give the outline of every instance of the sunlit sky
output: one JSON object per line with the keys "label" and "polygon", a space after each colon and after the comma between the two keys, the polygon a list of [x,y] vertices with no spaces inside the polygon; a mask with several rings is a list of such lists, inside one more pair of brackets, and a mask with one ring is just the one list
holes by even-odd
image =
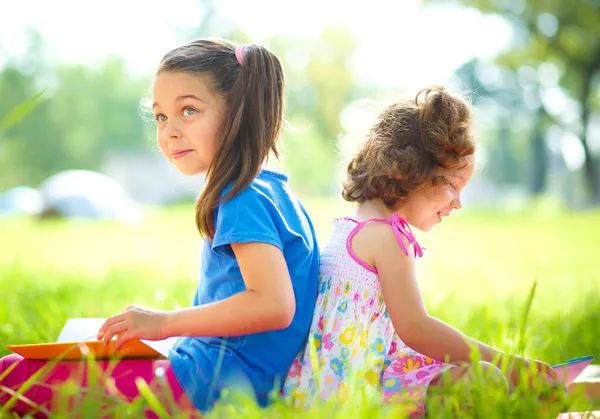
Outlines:
{"label": "sunlit sky", "polygon": [[[249,34],[254,42],[259,43],[268,37],[279,34],[313,37],[318,36],[320,30],[331,25],[345,25],[356,34],[361,45],[355,61],[359,77],[385,85],[415,89],[427,84],[446,81],[454,69],[473,56],[492,56],[508,46],[512,35],[509,26],[500,18],[481,15],[478,11],[451,6],[432,8],[423,6],[419,0],[372,0],[354,3],[340,0],[311,0],[293,1],[267,0],[217,0],[216,5],[219,14]],[[25,27],[34,27],[41,33],[47,46],[47,58],[77,63],[97,62],[110,53],[125,56],[132,71],[139,74],[149,74],[165,51],[184,40],[174,29],[191,29],[201,21],[203,12],[201,0],[173,0],[170,4],[163,0],[104,0],[100,2],[69,0],[32,0],[25,2],[7,1],[0,15],[0,36],[2,48],[10,53],[22,51],[26,44]]]}

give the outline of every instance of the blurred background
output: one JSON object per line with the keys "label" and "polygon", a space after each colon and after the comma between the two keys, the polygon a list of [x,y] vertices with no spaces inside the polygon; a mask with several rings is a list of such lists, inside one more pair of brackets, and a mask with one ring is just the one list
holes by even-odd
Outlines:
{"label": "blurred background", "polygon": [[[279,54],[287,75],[287,118],[292,129],[284,132],[282,169],[289,171],[292,185],[308,207],[321,241],[328,239],[332,219],[351,210],[340,198],[340,181],[345,163],[342,152],[368,127],[381,105],[399,95],[414,96],[421,87],[443,83],[455,92],[466,92],[476,107],[479,146],[477,172],[464,192],[464,208],[429,234],[416,233],[427,254],[420,263],[422,287],[430,312],[491,345],[558,363],[577,356],[600,354],[599,273],[596,263],[600,241],[600,6],[599,0],[465,0],[460,2],[425,0],[373,0],[353,3],[339,0],[274,1],[194,0],[106,0],[98,2],[32,0],[4,2],[0,16],[0,285],[7,296],[0,305],[0,343],[54,341],[67,317],[107,317],[133,303],[168,309],[190,304],[198,278],[200,238],[194,224],[194,200],[203,185],[202,178],[185,178],[166,162],[156,146],[154,122],[139,104],[150,95],[153,74],[161,57],[173,47],[197,37],[223,37],[241,43],[261,43]],[[534,282],[538,284],[533,306],[526,305]]]}
{"label": "blurred background", "polygon": [[[339,196],[341,167],[339,136],[368,127],[376,107],[364,99],[381,100],[401,94],[413,96],[421,88],[439,82],[458,92],[467,92],[476,106],[479,131],[479,168],[464,200],[482,206],[521,208],[540,201],[578,210],[600,203],[600,77],[600,12],[596,1],[487,0],[455,2],[377,0],[350,7],[346,2],[309,0],[300,2],[209,0],[180,0],[169,5],[155,0],[106,1],[99,5],[66,0],[51,3],[40,1],[6,4],[0,19],[0,114],[5,117],[0,139],[0,211],[38,211],[41,205],[33,189],[53,196],[59,187],[76,189],[80,173],[63,174],[63,180],[51,178],[64,170],[87,170],[103,174],[123,188],[122,195],[108,184],[93,193],[111,195],[124,212],[123,200],[130,197],[135,204],[160,206],[193,199],[202,185],[202,179],[184,179],[165,162],[155,144],[154,123],[140,108],[140,100],[150,94],[152,76],[160,57],[172,47],[196,37],[224,37],[234,41],[262,43],[277,52],[286,67],[288,118],[294,130],[285,134],[283,167],[289,172],[298,194],[313,196]],[[109,181],[98,176],[88,181],[102,185]]]}

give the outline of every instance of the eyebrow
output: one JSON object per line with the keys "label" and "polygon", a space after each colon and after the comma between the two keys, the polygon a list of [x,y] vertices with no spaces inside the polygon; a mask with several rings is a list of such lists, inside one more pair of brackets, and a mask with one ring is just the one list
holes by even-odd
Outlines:
{"label": "eyebrow", "polygon": [[445,176],[449,177],[453,177],[457,179],[458,179],[464,183],[466,183],[466,179],[463,177],[459,175],[455,174],[449,174]]}
{"label": "eyebrow", "polygon": [[[205,100],[193,94],[184,94],[186,95],[181,95],[176,98],[176,102],[183,101],[181,100],[188,99],[193,99],[207,104],[209,103]],[[157,102],[154,102],[152,106],[152,108],[154,108],[159,105],[158,104]]]}

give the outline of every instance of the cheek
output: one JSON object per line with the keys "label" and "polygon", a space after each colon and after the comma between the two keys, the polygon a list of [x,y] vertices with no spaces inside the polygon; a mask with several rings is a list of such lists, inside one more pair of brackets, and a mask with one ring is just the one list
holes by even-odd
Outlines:
{"label": "cheek", "polygon": [[450,205],[450,203],[454,200],[455,196],[455,192],[453,190],[449,189],[447,189],[444,195],[444,204],[445,206]]}
{"label": "cheek", "polygon": [[446,187],[440,187],[436,192],[436,193],[432,200],[435,207],[439,209],[444,207],[450,204],[454,197],[454,192],[450,188]]}
{"label": "cheek", "polygon": [[420,220],[420,222],[425,222],[435,213],[439,210],[440,203],[434,199],[436,198],[424,193],[418,196],[414,196],[407,209],[410,216],[414,221]]}
{"label": "cheek", "polygon": [[219,127],[216,120],[214,120],[205,127],[204,140],[204,145],[206,150],[209,154],[214,155],[216,151],[219,142],[220,136]]}
{"label": "cheek", "polygon": [[421,207],[424,211],[431,212],[437,212],[440,208],[445,206],[450,200],[448,199],[449,195],[446,188],[436,187],[432,187],[425,191],[424,191],[422,199],[419,203]]}
{"label": "cheek", "polygon": [[169,157],[167,142],[164,137],[160,131],[157,131],[157,143],[159,147],[163,154],[167,157]]}

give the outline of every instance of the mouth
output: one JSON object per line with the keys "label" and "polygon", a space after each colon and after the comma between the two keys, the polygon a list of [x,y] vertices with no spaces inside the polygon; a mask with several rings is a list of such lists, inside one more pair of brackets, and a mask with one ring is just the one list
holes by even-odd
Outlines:
{"label": "mouth", "polygon": [[440,222],[442,221],[442,217],[446,217],[450,215],[449,214],[445,214],[440,211],[441,212],[437,212],[437,216],[438,216]]}
{"label": "mouth", "polygon": [[183,150],[172,152],[171,154],[174,159],[178,159],[183,157],[192,151],[193,150],[189,149],[187,150]]}

